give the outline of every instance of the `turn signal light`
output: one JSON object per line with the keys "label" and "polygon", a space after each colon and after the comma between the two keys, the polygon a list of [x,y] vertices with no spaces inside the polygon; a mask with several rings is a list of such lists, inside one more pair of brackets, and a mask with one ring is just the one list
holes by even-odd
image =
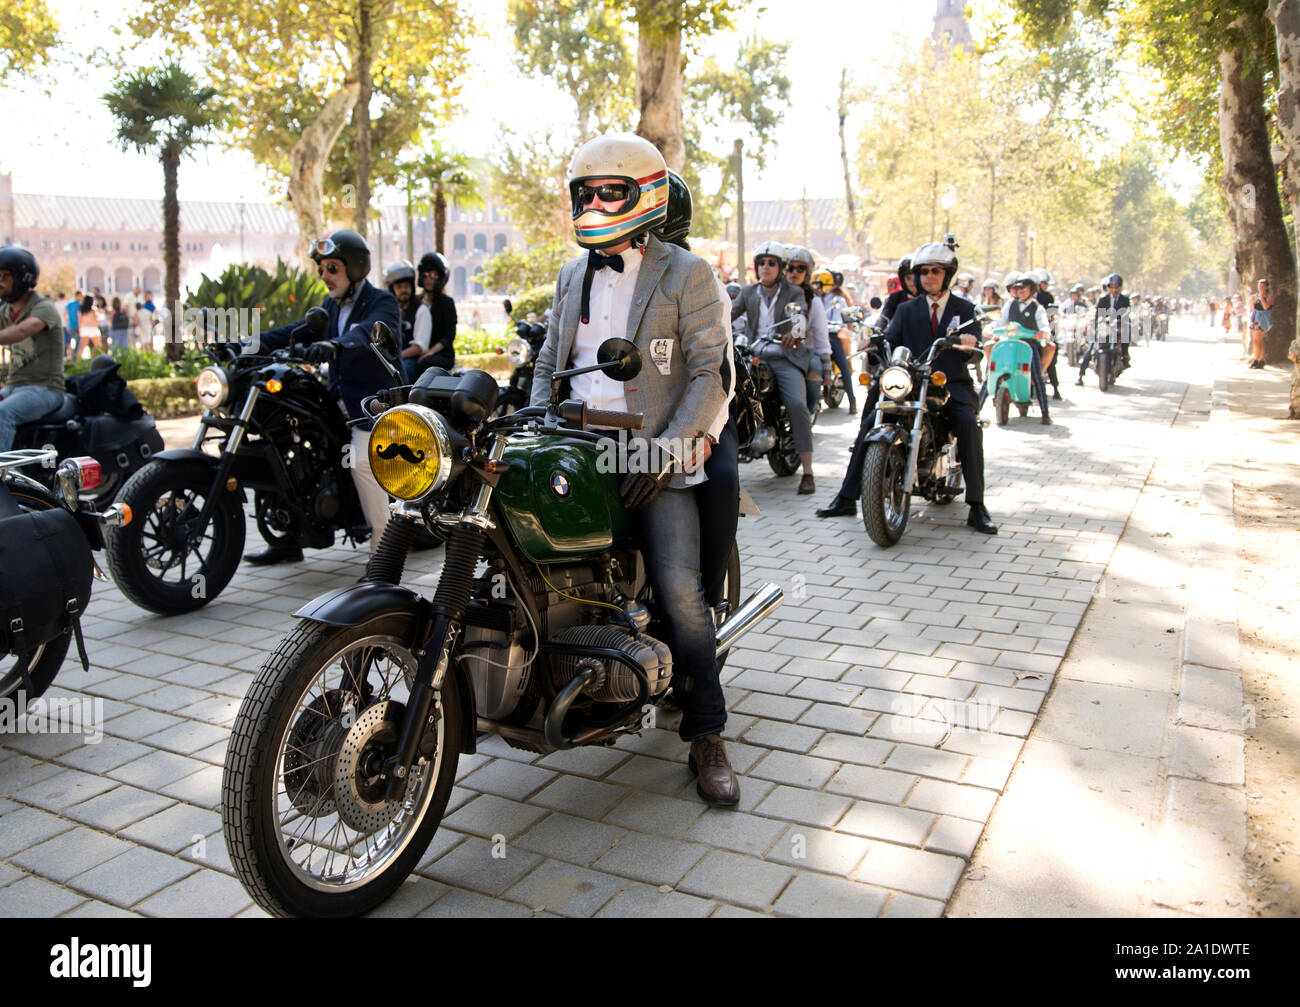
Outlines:
{"label": "turn signal light", "polygon": [[871,377],[868,373],[864,372],[858,375],[858,384],[865,386],[869,386],[871,383]]}
{"label": "turn signal light", "polygon": [[265,386],[267,391],[272,394],[277,394],[282,390],[283,386],[281,381],[277,379],[269,379]]}
{"label": "turn signal light", "polygon": [[941,371],[936,371],[931,376],[931,383],[937,387],[941,387],[945,385],[947,381],[947,378],[945,373]]}

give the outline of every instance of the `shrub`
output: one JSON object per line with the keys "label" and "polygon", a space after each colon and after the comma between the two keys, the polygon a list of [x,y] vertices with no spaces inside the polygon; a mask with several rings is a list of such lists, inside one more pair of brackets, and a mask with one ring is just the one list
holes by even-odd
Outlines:
{"label": "shrub", "polygon": [[180,360],[174,363],[167,359],[165,353],[141,346],[132,346],[124,349],[92,349],[92,357],[65,364],[65,376],[71,377],[88,373],[94,358],[102,353],[109,353],[119,364],[119,374],[125,381],[178,377],[193,378],[205,363],[191,350]]}
{"label": "shrub", "polygon": [[326,285],[316,276],[278,259],[274,276],[261,266],[242,264],[231,265],[219,277],[211,278],[204,274],[198,287],[186,293],[186,303],[192,307],[255,309],[261,310],[260,326],[263,331],[300,319],[307,309],[322,303],[327,294]]}
{"label": "shrub", "polygon": [[146,411],[158,418],[191,415],[201,412],[202,408],[198,400],[194,379],[190,377],[166,377],[162,378],[148,378],[128,381],[128,387]]}
{"label": "shrub", "polygon": [[526,320],[529,313],[535,314],[537,322],[541,322],[544,313],[552,304],[555,293],[555,283],[534,287],[514,300],[512,316],[516,321]]}

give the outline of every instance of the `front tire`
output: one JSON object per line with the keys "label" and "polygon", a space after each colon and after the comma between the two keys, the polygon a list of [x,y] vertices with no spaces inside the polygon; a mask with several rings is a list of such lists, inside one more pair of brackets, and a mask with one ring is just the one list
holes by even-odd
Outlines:
{"label": "front tire", "polygon": [[798,451],[793,448],[793,434],[789,424],[788,419],[784,419],[778,428],[778,443],[767,455],[767,459],[772,470],[778,477],[790,477],[800,470],[800,460]]}
{"label": "front tire", "polygon": [[418,863],[443,817],[455,776],[461,744],[460,693],[451,677],[437,698],[435,724],[424,739],[400,800],[384,801],[376,769],[391,752],[419,662],[412,653],[416,621],[410,614],[384,616],[361,626],[340,628],[303,620],[266,660],[242,704],[232,730],[222,781],[223,830],[231,860],[241,882],[262,908],[273,915],[335,918],[359,915],[376,908],[398,888]]}
{"label": "front tire", "polygon": [[1096,365],[1097,376],[1100,390],[1103,392],[1107,391],[1111,384],[1110,365],[1110,356],[1108,352],[1099,354]]}
{"label": "front tire", "polygon": [[874,442],[869,445],[865,462],[861,498],[864,525],[873,542],[884,549],[900,541],[906,527],[910,509],[910,492],[903,486],[907,465],[907,451],[905,446]]}
{"label": "front tire", "polygon": [[206,465],[154,462],[140,469],[126,482],[117,500],[130,506],[135,517],[126,527],[110,528],[106,536],[106,556],[115,581],[127,598],[139,606],[166,616],[197,610],[221,592],[232,578],[241,559],[245,541],[245,516],[237,495],[223,491],[197,544],[180,542],[181,535],[201,510],[213,488],[213,474]]}

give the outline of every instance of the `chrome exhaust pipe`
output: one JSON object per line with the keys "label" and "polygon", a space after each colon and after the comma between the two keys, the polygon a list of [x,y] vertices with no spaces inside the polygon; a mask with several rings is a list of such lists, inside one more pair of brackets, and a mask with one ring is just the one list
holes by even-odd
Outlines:
{"label": "chrome exhaust pipe", "polygon": [[715,637],[715,651],[718,656],[729,649],[768,615],[783,601],[784,594],[782,588],[774,583],[769,582],[762,585],[756,593],[743,603],[732,617],[726,620]]}

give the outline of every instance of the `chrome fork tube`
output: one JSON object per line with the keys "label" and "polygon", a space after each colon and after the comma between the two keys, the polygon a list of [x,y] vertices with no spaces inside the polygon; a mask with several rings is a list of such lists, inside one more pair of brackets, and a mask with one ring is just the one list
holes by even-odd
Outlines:
{"label": "chrome fork tube", "polygon": [[928,378],[922,385],[916,407],[916,416],[913,424],[907,470],[905,476],[904,484],[908,493],[912,492],[916,478],[918,454],[921,441],[921,429],[923,421],[928,383]]}

